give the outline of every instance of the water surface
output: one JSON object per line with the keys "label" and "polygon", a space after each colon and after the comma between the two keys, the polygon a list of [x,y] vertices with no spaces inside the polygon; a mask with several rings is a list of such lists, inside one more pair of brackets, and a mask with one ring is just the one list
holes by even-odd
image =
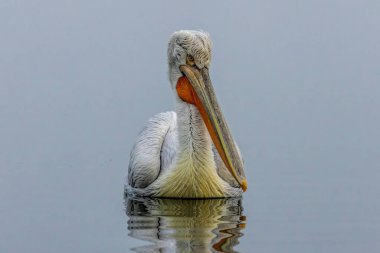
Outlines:
{"label": "water surface", "polygon": [[243,235],[241,230],[245,228],[245,222],[246,218],[242,214],[241,199],[234,198],[226,199],[205,199],[197,200],[185,199],[181,200],[175,199],[158,199],[144,198],[134,199],[126,197],[125,202],[128,219],[128,224],[129,236],[138,239],[146,241],[152,244],[131,249],[137,252],[234,252],[234,246],[238,244],[238,238]]}

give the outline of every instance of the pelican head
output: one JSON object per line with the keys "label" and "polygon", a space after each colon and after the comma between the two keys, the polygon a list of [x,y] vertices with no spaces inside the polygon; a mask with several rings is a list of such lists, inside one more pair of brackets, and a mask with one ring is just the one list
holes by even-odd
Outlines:
{"label": "pelican head", "polygon": [[189,64],[191,66],[195,66],[200,69],[205,68],[203,67],[209,68],[211,60],[211,49],[212,43],[208,33],[203,32],[199,31],[194,31],[183,30],[174,33],[169,41],[168,50],[169,78],[171,83],[174,89],[176,87],[177,81],[183,75],[180,66]]}
{"label": "pelican head", "polygon": [[216,98],[215,93],[209,75],[209,68],[211,60],[211,47],[212,43],[208,34],[201,31],[178,31],[173,34],[169,42],[168,51],[169,78],[176,95],[178,99],[196,106],[200,113],[215,146],[226,167],[244,191],[247,187],[242,160],[240,156],[233,138]]}

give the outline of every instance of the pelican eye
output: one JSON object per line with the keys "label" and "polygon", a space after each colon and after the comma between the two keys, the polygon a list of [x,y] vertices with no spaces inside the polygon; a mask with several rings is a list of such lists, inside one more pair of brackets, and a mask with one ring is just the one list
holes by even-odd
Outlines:
{"label": "pelican eye", "polygon": [[186,62],[188,65],[193,66],[195,65],[195,61],[193,56],[191,55],[187,55]]}

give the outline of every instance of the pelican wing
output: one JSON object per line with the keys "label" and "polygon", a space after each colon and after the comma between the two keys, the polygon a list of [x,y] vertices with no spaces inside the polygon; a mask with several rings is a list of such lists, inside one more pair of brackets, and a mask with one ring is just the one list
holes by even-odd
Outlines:
{"label": "pelican wing", "polygon": [[144,188],[154,182],[164,168],[165,170],[172,161],[173,156],[172,152],[168,152],[166,142],[168,142],[167,137],[168,133],[173,131],[170,130],[176,122],[176,114],[173,112],[167,112],[163,113],[160,113],[151,118],[140,133],[132,149],[131,154],[128,172],[128,184],[134,188]]}

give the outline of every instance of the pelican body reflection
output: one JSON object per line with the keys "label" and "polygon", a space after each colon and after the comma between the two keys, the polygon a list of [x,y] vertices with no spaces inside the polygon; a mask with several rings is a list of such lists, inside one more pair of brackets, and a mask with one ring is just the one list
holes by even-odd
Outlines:
{"label": "pelican body reflection", "polygon": [[242,216],[242,202],[240,198],[217,199],[170,199],[136,198],[126,197],[125,200],[126,213],[129,218],[128,223],[129,236],[153,243],[149,245],[130,249],[136,252],[237,252],[232,248],[239,243],[237,239],[243,235],[241,231],[245,226],[245,216]]}

